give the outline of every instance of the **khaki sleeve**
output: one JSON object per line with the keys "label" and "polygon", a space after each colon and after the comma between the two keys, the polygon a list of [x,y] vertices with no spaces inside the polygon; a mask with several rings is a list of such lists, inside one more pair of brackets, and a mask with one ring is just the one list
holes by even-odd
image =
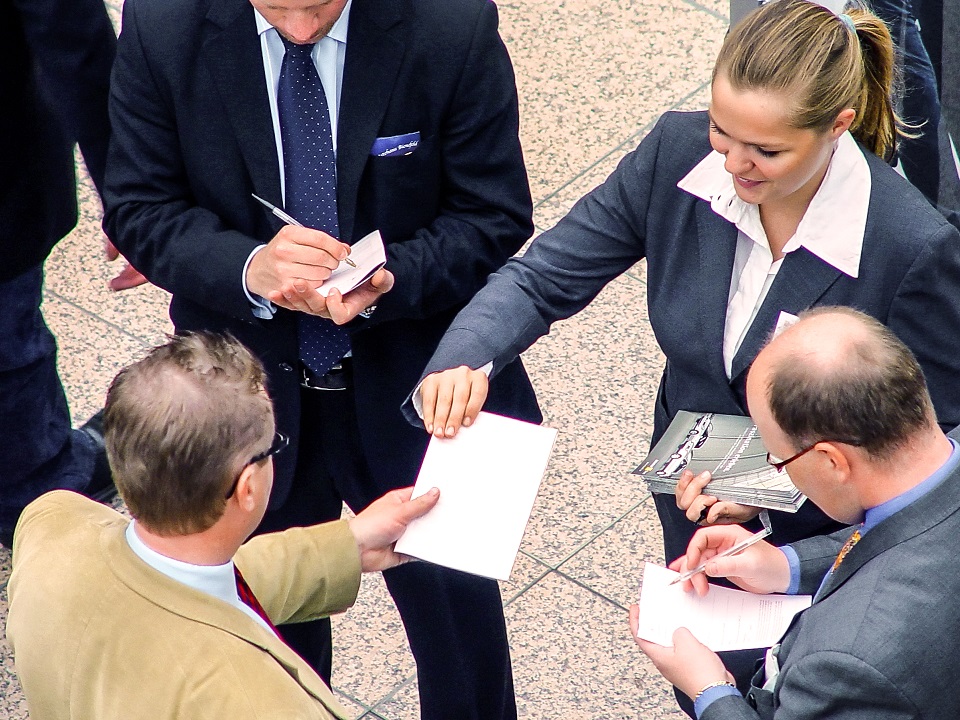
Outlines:
{"label": "khaki sleeve", "polygon": [[359,550],[346,521],[337,521],[305,528],[293,528],[283,532],[267,534],[250,539],[236,554],[235,561],[253,591],[274,623],[301,622],[344,611],[354,603],[359,589],[360,571]]}

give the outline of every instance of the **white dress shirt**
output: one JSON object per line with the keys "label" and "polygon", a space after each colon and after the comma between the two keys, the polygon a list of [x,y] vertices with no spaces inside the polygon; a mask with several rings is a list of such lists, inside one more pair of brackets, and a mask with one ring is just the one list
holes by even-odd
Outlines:
{"label": "white dress shirt", "polygon": [[[715,151],[709,154],[678,183],[679,188],[711,203],[712,210],[738,228],[738,235],[724,329],[723,353],[726,375],[730,378],[733,360],[782,264],[783,258],[774,262],[767,236],[760,219],[759,206],[744,202],[736,193],[732,177],[724,168],[724,156]],[[853,279],[858,277],[871,185],[870,171],[863,152],[849,133],[844,133],[838,140],[825,176],[795,232],[783,248],[784,255],[802,247]]]}

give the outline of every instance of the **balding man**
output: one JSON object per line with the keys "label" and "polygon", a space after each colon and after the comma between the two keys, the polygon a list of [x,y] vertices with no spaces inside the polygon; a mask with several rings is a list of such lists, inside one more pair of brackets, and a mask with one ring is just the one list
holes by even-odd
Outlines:
{"label": "balding man", "polygon": [[[775,467],[788,468],[792,482],[831,517],[854,526],[835,535],[813,538],[779,548],[762,542],[737,556],[707,562],[706,575],[727,578],[751,593],[814,593],[814,605],[797,616],[758,672],[746,699],[737,694],[719,657],[682,628],[675,632],[671,649],[638,639],[638,643],[667,680],[695,699],[698,719],[761,718],[782,720],[960,718],[960,696],[952,690],[960,654],[960,575],[957,571],[956,539],[960,533],[960,456],[957,443],[939,430],[921,370],[909,350],[889,331],[873,319],[849,309],[825,308],[810,312],[771,343],[757,356],[746,383],[749,408]],[[671,566],[681,571],[713,557],[750,533],[738,526],[704,528],[695,535],[686,554]],[[697,575],[692,586],[701,595],[709,590],[705,576]],[[636,636],[638,610],[631,608],[631,626]]]}

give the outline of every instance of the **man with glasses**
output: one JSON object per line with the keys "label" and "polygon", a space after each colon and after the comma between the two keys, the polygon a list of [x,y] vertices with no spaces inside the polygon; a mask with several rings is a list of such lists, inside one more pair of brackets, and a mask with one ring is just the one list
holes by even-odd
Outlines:
{"label": "man with glasses", "polygon": [[274,623],[304,621],[347,609],[356,599],[361,571],[380,571],[402,563],[392,546],[407,524],[437,503],[437,490],[410,501],[411,488],[393,490],[352,519],[259,536],[244,545],[266,510],[274,478],[272,457],[287,447],[288,439],[276,432],[262,367],[240,343],[221,336],[199,334],[176,337],[118,375],[109,389],[105,412],[105,437],[114,478],[134,521],[81,495],[59,490],[45,495],[26,507],[17,529],[7,631],[32,719],[253,717],[340,718],[348,716],[321,678],[278,636]]}
{"label": "man with glasses", "polygon": [[[752,593],[813,593],[814,605],[796,617],[779,643],[769,650],[744,699],[733,685],[725,663],[683,627],[674,632],[672,648],[636,641],[666,678],[694,700],[696,716],[702,720],[737,718],[789,718],[795,720],[839,718],[888,719],[960,717],[960,696],[950,691],[960,656],[960,607],[955,600],[960,594],[955,545],[960,526],[960,446],[939,429],[922,372],[911,352],[878,321],[848,308],[822,308],[808,313],[765,348],[756,359],[747,378],[748,406],[775,467],[787,470],[793,483],[834,520],[853,526],[832,535],[807,539],[779,548],[762,541],[733,557],[713,558],[750,534],[740,526],[716,526],[698,530],[686,553],[670,566],[680,572],[706,561],[705,572],[685,583],[700,595],[708,592],[707,576],[726,578]],[[635,636],[639,609],[632,607],[630,621]]]}

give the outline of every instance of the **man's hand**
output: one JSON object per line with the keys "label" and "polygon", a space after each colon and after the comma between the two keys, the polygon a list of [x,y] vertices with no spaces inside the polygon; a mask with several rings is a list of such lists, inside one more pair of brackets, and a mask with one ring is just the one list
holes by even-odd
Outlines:
{"label": "man's hand", "polygon": [[[111,290],[116,291],[120,291],[133,288],[148,282],[147,278],[133,267],[128,261],[117,276],[110,280],[108,285]],[[104,249],[107,260],[112,262],[121,255],[115,246],[108,238],[104,237]]]}
{"label": "man's hand", "polygon": [[685,628],[678,628],[673,635],[673,647],[665,647],[636,637],[639,620],[639,607],[635,604],[630,606],[629,621],[632,636],[642,650],[650,659],[666,680],[673,684],[691,698],[695,698],[702,689],[710,685],[721,682],[734,682],[734,678],[726,669],[718,655],[701,643]]}
{"label": "man's hand", "polygon": [[744,523],[758,516],[760,512],[760,508],[723,501],[702,492],[711,479],[710,471],[705,471],[696,476],[689,470],[685,470],[679,479],[675,491],[677,506],[684,511],[689,521],[705,526]]}
{"label": "man's hand", "polygon": [[265,247],[255,254],[248,266],[246,280],[249,291],[287,309],[319,315],[326,313],[327,300],[315,291],[349,253],[349,246],[318,230],[286,225],[277,234]]}
{"label": "man's hand", "polygon": [[394,550],[394,545],[412,520],[423,515],[435,506],[439,498],[439,489],[433,488],[423,495],[411,500],[412,486],[391,491],[372,503],[355,517],[349,520],[349,526],[356,540],[360,553],[361,570],[365,572],[381,571],[406,562],[410,558],[397,554]]}
{"label": "man's hand", "polygon": [[367,281],[345,295],[341,295],[339,291],[333,289],[327,297],[325,311],[319,314],[323,317],[328,317],[339,325],[347,323],[368,307],[376,304],[380,296],[391,290],[394,284],[394,275],[386,269],[380,269]]}
{"label": "man's hand", "polygon": [[482,408],[488,394],[489,382],[486,373],[463,366],[428,375],[423,381],[420,388],[424,424],[427,432],[432,433],[439,438],[453,438],[461,426],[468,427],[473,423]]}
{"label": "man's hand", "polygon": [[689,543],[686,554],[670,563],[669,568],[682,573],[707,561],[705,573],[699,573],[683,583],[685,591],[692,587],[700,596],[706,595],[709,588],[707,577],[725,577],[743,589],[758,594],[764,594],[787,591],[790,581],[790,571],[789,562],[783,552],[768,542],[760,541],[737,555],[710,560],[717,555],[751,536],[750,532],[743,527],[730,525],[706,528],[697,531]]}

